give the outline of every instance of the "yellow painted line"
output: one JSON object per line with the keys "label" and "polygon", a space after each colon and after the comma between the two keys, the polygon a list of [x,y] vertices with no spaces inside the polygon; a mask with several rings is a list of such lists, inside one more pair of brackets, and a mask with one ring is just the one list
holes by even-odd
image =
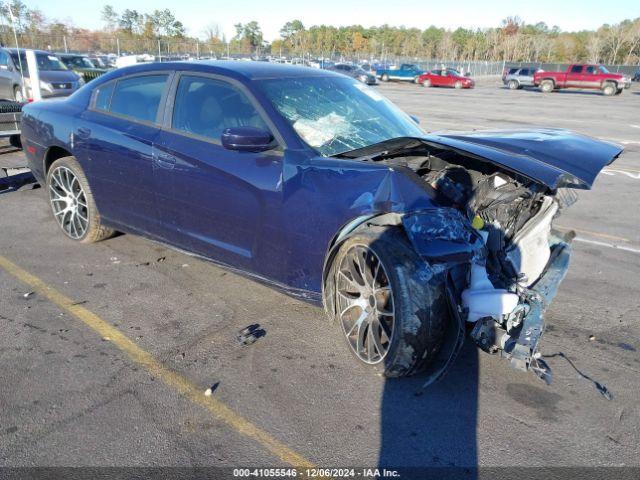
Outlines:
{"label": "yellow painted line", "polygon": [[63,310],[74,316],[100,335],[103,339],[108,340],[124,352],[135,362],[141,365],[150,373],[191,401],[205,408],[218,420],[239,433],[259,443],[267,450],[284,462],[292,466],[302,468],[314,468],[311,462],[263,430],[232,410],[222,402],[212,397],[206,397],[202,388],[195,385],[185,378],[165,367],[150,354],[144,350],[120,331],[109,324],[94,313],[80,305],[76,305],[72,300],[37,277],[24,270],[7,259],[0,255],[0,267]]}
{"label": "yellow painted line", "polygon": [[629,243],[632,242],[631,240],[626,238],[608,234],[604,233],[598,232],[582,229],[580,229],[573,227],[557,226],[559,229],[567,231],[569,230],[573,230],[577,232],[596,237],[625,242]]}

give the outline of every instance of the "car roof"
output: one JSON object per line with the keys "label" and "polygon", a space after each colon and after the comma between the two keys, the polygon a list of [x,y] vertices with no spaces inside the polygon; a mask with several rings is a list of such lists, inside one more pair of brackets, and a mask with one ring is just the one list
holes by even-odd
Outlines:
{"label": "car roof", "polygon": [[[47,51],[34,49],[33,51],[37,54],[52,55],[56,56],[57,54],[50,52]],[[13,54],[18,53],[18,49],[14,48],[6,48],[4,49]],[[19,49],[20,53],[25,53],[27,49],[21,48]]]}
{"label": "car roof", "polygon": [[277,78],[314,77],[332,77],[343,78],[340,74],[326,70],[308,67],[275,63],[253,61],[211,60],[202,60],[198,61],[180,61],[164,62],[142,63],[118,69],[122,71],[122,75],[143,72],[174,70],[185,71],[194,71],[206,73],[220,74],[235,77],[243,77],[247,80]]}

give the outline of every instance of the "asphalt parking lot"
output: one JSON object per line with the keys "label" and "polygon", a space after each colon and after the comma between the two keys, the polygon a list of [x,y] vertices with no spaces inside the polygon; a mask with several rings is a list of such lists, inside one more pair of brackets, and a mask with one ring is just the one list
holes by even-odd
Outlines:
{"label": "asphalt parking lot", "polygon": [[[555,223],[577,232],[571,269],[546,317],[549,328],[543,340],[542,354],[564,353],[579,370],[613,393],[609,401],[561,356],[547,358],[556,378],[550,386],[530,374],[514,371],[503,361],[467,345],[446,379],[421,393],[422,378],[387,380],[357,366],[336,327],[329,324],[322,311],[209,263],[131,235],[121,235],[95,245],[77,245],[58,232],[42,189],[23,188],[0,193],[0,466],[217,466],[252,467],[317,465],[322,467],[431,466],[640,466],[640,226],[640,85],[612,98],[597,93],[568,91],[545,95],[535,91],[508,91],[494,81],[480,81],[475,90],[429,89],[407,84],[386,84],[374,87],[408,112],[419,117],[424,130],[550,127],[565,128],[625,145],[625,154],[599,176],[592,191],[579,192],[580,200]],[[256,323],[267,333],[251,346],[240,346],[234,338],[237,330]],[[6,146],[0,148],[0,167],[24,166],[23,154]]]}

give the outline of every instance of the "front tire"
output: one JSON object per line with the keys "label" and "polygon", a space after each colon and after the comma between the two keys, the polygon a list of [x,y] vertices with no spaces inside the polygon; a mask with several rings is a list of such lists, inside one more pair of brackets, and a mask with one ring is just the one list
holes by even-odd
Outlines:
{"label": "front tire", "polygon": [[361,363],[382,373],[389,378],[411,375],[424,369],[438,352],[442,342],[449,315],[444,282],[440,277],[434,276],[428,265],[416,254],[403,232],[396,228],[377,228],[355,234],[343,243],[333,261],[330,273],[335,289],[335,321],[339,326],[351,352]]}
{"label": "front tire", "polygon": [[456,81],[454,85],[454,88],[457,89],[461,89],[462,87],[462,83],[460,81]]}
{"label": "front tire", "polygon": [[103,226],[92,194],[87,180],[81,167],[74,157],[70,156],[58,159],[52,164],[47,173],[46,181],[50,204],[55,219],[65,235],[73,240],[83,243],[93,243],[108,238],[114,234],[113,230]]}
{"label": "front tire", "polygon": [[516,80],[510,80],[508,83],[508,88],[511,90],[516,90],[520,88],[519,82]]}
{"label": "front tire", "polygon": [[389,80],[389,76],[386,74],[384,74],[381,76],[381,80],[384,82],[388,82]]}
{"label": "front tire", "polygon": [[602,87],[602,91],[605,96],[613,96],[616,92],[617,88],[616,85],[610,82],[608,82]]}
{"label": "front tire", "polygon": [[431,80],[427,79],[423,81],[422,84],[423,87],[428,88],[432,86]]}

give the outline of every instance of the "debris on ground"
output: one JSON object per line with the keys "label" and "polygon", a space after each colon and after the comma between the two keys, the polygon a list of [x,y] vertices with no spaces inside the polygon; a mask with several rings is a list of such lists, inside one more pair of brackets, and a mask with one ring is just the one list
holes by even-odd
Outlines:
{"label": "debris on ground", "polygon": [[22,296],[25,298],[28,298],[35,294],[35,292],[33,291],[31,291],[26,293]]}
{"label": "debris on ground", "polygon": [[589,337],[589,341],[595,341],[596,339],[595,335],[590,335]]}
{"label": "debris on ground", "polygon": [[252,324],[240,330],[236,336],[237,341],[242,345],[246,346],[250,345],[256,341],[260,338],[266,335],[266,331],[261,328],[259,324]]}
{"label": "debris on ground", "polygon": [[212,394],[218,387],[220,382],[216,382],[210,387],[207,390],[206,389],[204,394],[208,397],[212,395]]}
{"label": "debris on ground", "polygon": [[166,257],[164,256],[160,257],[155,261],[159,263],[160,263],[165,261],[166,259]]}
{"label": "debris on ground", "polygon": [[558,352],[553,354],[543,355],[544,358],[549,358],[560,357],[565,359],[569,364],[578,374],[581,378],[586,380],[592,383],[596,389],[605,399],[609,400],[613,400],[613,395],[609,389],[603,384],[593,379],[578,369],[575,365],[572,360],[567,357],[563,352]]}

